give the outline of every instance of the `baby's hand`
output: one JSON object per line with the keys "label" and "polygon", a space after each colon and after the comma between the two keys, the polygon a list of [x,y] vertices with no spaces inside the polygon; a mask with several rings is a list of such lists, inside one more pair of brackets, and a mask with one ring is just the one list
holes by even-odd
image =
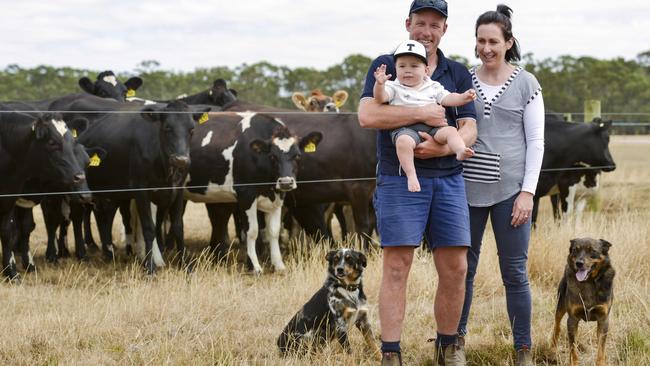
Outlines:
{"label": "baby's hand", "polygon": [[468,89],[467,91],[462,94],[466,102],[470,102],[476,99],[476,91],[473,89]]}
{"label": "baby's hand", "polygon": [[382,85],[393,76],[390,74],[386,75],[386,66],[387,65],[383,64],[382,65],[378,67],[374,73],[374,76],[376,80],[377,84]]}

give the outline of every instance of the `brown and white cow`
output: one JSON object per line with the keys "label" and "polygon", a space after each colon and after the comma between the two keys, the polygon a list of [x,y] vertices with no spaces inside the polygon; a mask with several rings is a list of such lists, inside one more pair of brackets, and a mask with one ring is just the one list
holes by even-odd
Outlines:
{"label": "brown and white cow", "polygon": [[306,97],[303,93],[298,92],[294,92],[292,96],[292,100],[298,109],[308,112],[339,112],[340,108],[344,105],[348,97],[348,93],[343,90],[336,91],[331,97],[324,94],[318,89],[312,91],[310,96]]}

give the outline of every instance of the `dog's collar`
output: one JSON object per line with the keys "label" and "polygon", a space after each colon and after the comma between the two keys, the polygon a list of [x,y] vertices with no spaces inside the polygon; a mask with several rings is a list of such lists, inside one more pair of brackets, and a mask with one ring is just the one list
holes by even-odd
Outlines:
{"label": "dog's collar", "polygon": [[340,279],[335,276],[331,274],[329,274],[325,284],[326,287],[330,287],[335,289],[341,287],[339,288],[343,288],[348,291],[354,291],[358,290],[361,286],[361,277],[357,278],[357,283],[348,284],[342,283]]}
{"label": "dog's collar", "polygon": [[347,285],[338,283],[334,285],[336,286],[334,287],[341,287],[348,291],[355,291],[360,288],[360,284],[349,284]]}

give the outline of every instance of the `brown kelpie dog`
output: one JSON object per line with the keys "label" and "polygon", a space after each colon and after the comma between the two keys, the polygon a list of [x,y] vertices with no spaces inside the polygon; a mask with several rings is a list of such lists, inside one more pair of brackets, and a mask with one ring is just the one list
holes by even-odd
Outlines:
{"label": "brown kelpie dog", "polygon": [[578,366],[578,356],[575,337],[576,337],[579,321],[597,321],[598,352],[596,364],[600,366],[606,364],[605,344],[609,325],[609,315],[613,299],[613,283],[615,271],[611,265],[608,251],[612,244],[602,239],[581,238],[571,240],[570,250],[564,274],[558,289],[558,302],[555,315],[555,323],[551,347],[556,348],[560,330],[560,322],[566,312],[568,314],[567,327],[570,350],[570,365]]}

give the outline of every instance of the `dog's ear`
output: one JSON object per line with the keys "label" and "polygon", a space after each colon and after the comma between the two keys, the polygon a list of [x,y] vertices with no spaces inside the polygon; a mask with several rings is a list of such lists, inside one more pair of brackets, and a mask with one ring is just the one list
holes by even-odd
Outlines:
{"label": "dog's ear", "polygon": [[578,243],[578,239],[571,239],[570,242],[570,253],[572,253],[577,245]]}
{"label": "dog's ear", "polygon": [[367,265],[367,259],[365,255],[363,253],[359,252],[358,254],[359,256],[359,260],[363,268],[365,268]]}
{"label": "dog's ear", "polygon": [[608,251],[612,245],[611,243],[603,239],[599,239],[601,243],[602,253],[607,255],[608,253]]}
{"label": "dog's ear", "polygon": [[333,259],[337,252],[336,250],[332,250],[326,254],[326,260],[330,263],[331,263]]}

